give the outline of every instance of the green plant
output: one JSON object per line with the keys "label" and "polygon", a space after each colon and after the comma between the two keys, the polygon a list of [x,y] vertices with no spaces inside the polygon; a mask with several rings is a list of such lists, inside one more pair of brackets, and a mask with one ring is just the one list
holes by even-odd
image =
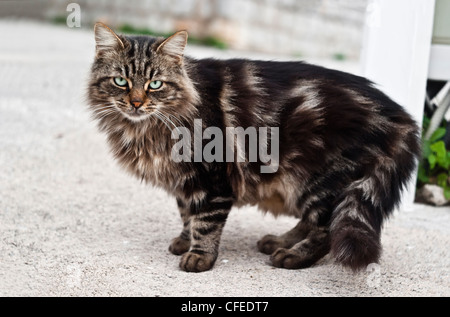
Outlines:
{"label": "green plant", "polygon": [[[159,36],[166,38],[170,36],[174,33],[163,33],[155,32],[149,29],[145,28],[136,28],[128,24],[124,24],[117,29],[123,33],[130,34],[147,35],[160,37]],[[188,39],[189,43],[207,46],[214,47],[220,49],[227,49],[227,44],[219,39],[214,37],[198,38],[190,35]]]}
{"label": "green plant", "polygon": [[343,53],[338,52],[334,54],[333,54],[332,58],[337,61],[343,61],[347,60],[347,56]]}
{"label": "green plant", "polygon": [[[443,127],[439,127],[428,140],[426,139],[423,140],[423,150],[422,159],[419,165],[418,178],[418,185],[421,186],[425,184],[434,184],[444,188],[444,194],[446,199],[450,200],[450,150],[446,148],[446,143],[442,140],[446,133],[446,129]],[[430,118],[424,118],[424,130],[426,131],[430,122]]]}
{"label": "green plant", "polygon": [[172,33],[163,33],[155,32],[147,28],[137,28],[133,26],[128,24],[121,25],[123,26],[118,27],[118,31],[126,34],[143,35],[147,35],[159,37],[159,36],[164,37],[168,37],[172,35]]}
{"label": "green plant", "polygon": [[227,49],[227,44],[221,40],[215,37],[211,36],[198,40],[197,41],[202,45],[213,47],[224,50]]}
{"label": "green plant", "polygon": [[58,15],[50,18],[50,22],[57,25],[66,25],[67,23],[67,17],[63,15]]}

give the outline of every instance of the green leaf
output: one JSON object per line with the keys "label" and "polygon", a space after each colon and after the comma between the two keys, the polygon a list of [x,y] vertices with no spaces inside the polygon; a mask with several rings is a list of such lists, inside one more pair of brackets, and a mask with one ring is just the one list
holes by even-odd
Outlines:
{"label": "green leaf", "polygon": [[447,155],[446,147],[444,142],[442,140],[431,145],[431,150],[436,154],[437,158],[441,160],[445,160]]}
{"label": "green leaf", "polygon": [[430,149],[431,143],[431,142],[427,140],[424,140],[422,149],[423,153],[423,158],[427,158],[431,153],[432,155],[431,147]]}
{"label": "green leaf", "polygon": [[428,176],[426,170],[422,164],[419,165],[418,174],[418,178],[420,182],[425,183],[429,183],[430,181]]}
{"label": "green leaf", "polygon": [[438,175],[437,180],[437,184],[442,187],[445,188],[447,185],[447,180],[449,176],[447,173],[442,173]]}
{"label": "green leaf", "polygon": [[445,143],[442,141],[440,141],[435,143],[430,147],[433,152],[435,153],[436,157],[436,161],[438,165],[447,170],[449,167],[448,156]]}
{"label": "green leaf", "polygon": [[444,158],[440,164],[442,168],[443,167],[445,170],[449,170],[450,166],[450,160],[448,156],[445,158]]}
{"label": "green leaf", "polygon": [[434,154],[430,154],[429,156],[428,154],[428,161],[430,165],[430,169],[433,170],[435,168],[437,160],[436,156]]}
{"label": "green leaf", "polygon": [[446,129],[444,128],[438,128],[432,135],[430,139],[431,143],[433,143],[439,140],[444,137],[446,133]]}
{"label": "green leaf", "polygon": [[447,200],[450,200],[450,186],[446,186],[444,189],[444,195]]}

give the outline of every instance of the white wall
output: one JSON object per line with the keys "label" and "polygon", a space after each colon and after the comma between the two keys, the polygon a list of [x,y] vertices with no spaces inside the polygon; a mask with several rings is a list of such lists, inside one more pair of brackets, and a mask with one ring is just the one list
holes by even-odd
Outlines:
{"label": "white wall", "polygon": [[[362,55],[363,75],[375,82],[384,92],[406,108],[420,124],[422,123],[431,44],[434,16],[435,0],[371,0],[369,4]],[[414,199],[416,178],[415,176],[404,196],[402,209],[410,208]]]}

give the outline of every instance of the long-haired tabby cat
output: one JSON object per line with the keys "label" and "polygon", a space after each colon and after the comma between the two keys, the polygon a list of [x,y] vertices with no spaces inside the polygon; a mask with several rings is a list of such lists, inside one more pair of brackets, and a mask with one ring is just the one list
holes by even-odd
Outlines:
{"label": "long-haired tabby cat", "polygon": [[[372,83],[361,77],[300,62],[255,61],[242,59],[223,60],[190,58],[183,55],[187,40],[187,32],[181,31],[168,38],[118,35],[99,22],[95,27],[96,51],[88,91],[89,104],[101,130],[105,132],[114,155],[124,168],[139,178],[164,189],[176,198],[183,225],[181,233],[168,248],[173,254],[181,255],[180,268],[191,273],[210,270],[217,259],[220,239],[228,214],[233,206],[254,205],[265,212],[296,217],[300,220],[295,228],[280,236],[267,235],[257,243],[258,249],[269,256],[273,265],[280,268],[295,269],[310,267],[330,252],[338,262],[356,271],[378,261],[381,253],[380,234],[383,222],[399,203],[402,190],[412,174],[420,149],[417,126],[404,109],[374,87]],[[173,129],[182,127],[194,133],[194,120],[203,122],[201,129],[217,127],[226,135],[226,127],[275,127],[279,129],[279,156],[277,170],[273,173],[261,173],[261,166],[266,164],[259,159],[250,162],[247,153],[244,161],[209,161],[183,160],[177,163],[172,156],[173,147],[177,140],[173,139]],[[250,147],[248,138],[245,147]],[[208,140],[202,140],[203,147]]]}

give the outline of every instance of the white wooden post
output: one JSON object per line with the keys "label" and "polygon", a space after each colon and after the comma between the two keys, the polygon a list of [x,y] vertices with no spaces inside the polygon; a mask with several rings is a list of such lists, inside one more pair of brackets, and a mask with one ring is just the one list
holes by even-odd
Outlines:
{"label": "white wooden post", "polygon": [[[404,107],[421,125],[422,123],[432,36],[434,16],[435,0],[370,0],[368,8],[365,33],[362,55],[362,74],[376,83],[380,89]],[[416,178],[416,174],[404,194],[401,209],[411,209],[414,199]]]}

